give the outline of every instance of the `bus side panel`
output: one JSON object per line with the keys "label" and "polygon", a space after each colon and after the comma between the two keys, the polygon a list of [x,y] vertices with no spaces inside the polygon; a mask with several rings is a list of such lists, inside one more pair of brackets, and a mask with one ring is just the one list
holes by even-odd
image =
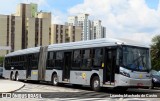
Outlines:
{"label": "bus side panel", "polygon": [[25,80],[26,78],[26,70],[18,70],[19,78],[21,80]]}
{"label": "bus side panel", "polygon": [[90,81],[92,74],[94,74],[95,73],[96,75],[97,73],[100,79],[100,84],[102,87],[103,81],[102,76],[101,76],[99,71],[93,70],[91,71],[70,71],[70,83],[75,84],[89,85],[90,85]]}
{"label": "bus side panel", "polygon": [[38,70],[31,70],[31,80],[38,80]]}
{"label": "bus side panel", "polygon": [[3,77],[6,78],[10,78],[10,76],[11,70],[5,70],[3,67]]}
{"label": "bus side panel", "polygon": [[45,81],[53,81],[51,80],[52,76],[53,73],[57,73],[59,82],[62,82],[62,70],[58,70],[55,69],[51,70],[46,70],[45,77]]}

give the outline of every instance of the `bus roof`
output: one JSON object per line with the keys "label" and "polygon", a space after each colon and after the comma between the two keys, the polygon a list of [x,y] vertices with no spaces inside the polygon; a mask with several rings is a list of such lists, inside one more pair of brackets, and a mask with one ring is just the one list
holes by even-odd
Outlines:
{"label": "bus roof", "polygon": [[124,39],[120,39],[106,38],[102,38],[100,39],[90,40],[86,41],[72,42],[68,43],[54,44],[48,46],[48,51],[57,50],[64,50],[73,49],[88,48],[95,47],[110,46],[123,45],[127,45],[140,47],[149,48],[149,46],[144,44],[139,43],[131,40]]}
{"label": "bus roof", "polygon": [[[86,48],[96,47],[109,46],[123,45],[127,45],[140,47],[149,48],[149,45],[138,43],[134,41],[126,39],[120,39],[106,38],[102,38],[100,39],[91,40],[83,41],[74,42],[64,43],[56,44],[48,45],[48,51],[61,50],[77,49]],[[36,48],[31,48],[20,50],[7,54],[6,57],[11,56],[23,54],[26,54],[39,52],[40,48],[41,47],[34,47]]]}
{"label": "bus roof", "polygon": [[34,53],[39,52],[40,47],[33,47],[35,48],[31,48],[20,50],[18,50],[14,52],[7,54],[6,57],[19,55],[24,54]]}

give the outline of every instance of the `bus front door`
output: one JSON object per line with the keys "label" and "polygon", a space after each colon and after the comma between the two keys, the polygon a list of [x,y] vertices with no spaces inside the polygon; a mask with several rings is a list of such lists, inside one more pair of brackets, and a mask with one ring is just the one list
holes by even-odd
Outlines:
{"label": "bus front door", "polygon": [[105,84],[107,81],[107,84],[110,84],[114,82],[114,78],[116,65],[116,49],[106,49],[105,54],[105,59],[106,65],[104,69],[104,80],[103,80]]}
{"label": "bus front door", "polygon": [[62,77],[63,81],[69,80],[70,76],[71,60],[71,58],[72,52],[65,52],[64,55],[64,60],[63,73],[63,79]]}

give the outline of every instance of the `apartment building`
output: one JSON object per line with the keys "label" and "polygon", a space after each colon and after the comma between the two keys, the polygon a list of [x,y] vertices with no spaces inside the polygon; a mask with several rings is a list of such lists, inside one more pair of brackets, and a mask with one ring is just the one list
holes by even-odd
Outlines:
{"label": "apartment building", "polygon": [[91,39],[105,38],[106,36],[106,28],[102,26],[101,21],[102,20],[96,20],[92,22],[92,33],[91,31],[92,35],[91,33]]}
{"label": "apartment building", "polygon": [[22,28],[22,19],[21,17],[17,17],[13,15],[0,15],[0,46],[10,46],[11,48],[11,50],[1,50],[0,55],[0,56],[4,56],[6,54],[10,52],[14,52],[12,51],[21,49],[20,46],[21,48],[21,43],[19,43],[23,40],[21,40],[22,34],[21,36]]}
{"label": "apartment building", "polygon": [[68,17],[68,25],[81,26],[82,28],[82,38],[80,39],[85,40],[90,40],[91,38],[91,33],[90,35],[91,31],[91,28],[90,30],[91,24],[91,22],[88,18],[89,14],[80,14],[76,16],[72,16]]}
{"label": "apartment building", "polygon": [[68,25],[81,26],[82,28],[82,40],[90,40],[100,38],[104,38],[106,33],[106,28],[101,25],[101,21],[99,20],[94,21],[90,20],[89,19],[89,14],[80,14],[76,16],[72,16],[68,17],[68,21],[67,23]]}
{"label": "apartment building", "polygon": [[81,41],[81,38],[82,34],[81,36],[82,30],[82,28],[78,26],[66,25],[53,24],[51,27],[51,44],[58,43],[65,43],[70,42]]}
{"label": "apartment building", "polygon": [[38,12],[37,8],[37,4],[30,3],[32,4],[19,4],[17,7],[16,12],[15,14],[7,15],[0,15],[0,46],[10,46],[11,48],[11,50],[1,50],[0,55],[1,56],[3,56],[8,53],[11,52],[18,50],[32,47],[43,46],[47,45],[51,43],[51,38],[50,40],[51,34],[51,13],[49,12]]}

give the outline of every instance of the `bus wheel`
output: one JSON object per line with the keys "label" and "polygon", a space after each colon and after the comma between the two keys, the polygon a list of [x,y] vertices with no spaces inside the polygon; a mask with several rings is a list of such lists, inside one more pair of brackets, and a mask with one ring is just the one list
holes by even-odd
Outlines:
{"label": "bus wheel", "polygon": [[93,77],[93,78],[91,82],[91,86],[92,90],[96,91],[100,91],[100,81],[98,76],[97,76]]}
{"label": "bus wheel", "polygon": [[14,76],[12,72],[10,75],[10,80],[14,80]]}
{"label": "bus wheel", "polygon": [[19,81],[19,75],[20,74],[16,73],[15,78],[16,81]]}
{"label": "bus wheel", "polygon": [[52,84],[55,86],[59,85],[58,84],[58,78],[57,74],[54,74],[52,78]]}

